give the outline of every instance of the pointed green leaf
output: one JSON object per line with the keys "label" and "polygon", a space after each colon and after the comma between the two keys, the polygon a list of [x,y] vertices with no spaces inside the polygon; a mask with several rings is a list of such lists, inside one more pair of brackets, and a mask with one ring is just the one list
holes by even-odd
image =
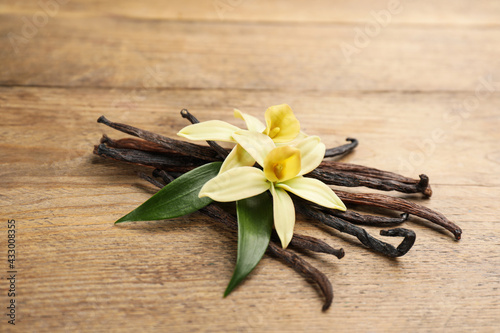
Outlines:
{"label": "pointed green leaf", "polygon": [[249,198],[237,201],[238,231],[238,250],[236,268],[224,294],[224,298],[251,272],[261,259],[269,244],[273,223],[273,211],[272,200],[267,191],[259,195]]}
{"label": "pointed green leaf", "polygon": [[222,164],[221,162],[213,162],[199,167],[182,175],[164,187],[157,193],[137,208],[114,223],[134,221],[145,221],[169,219],[185,215],[196,211],[206,206],[213,201],[207,197],[199,198],[198,195],[203,185],[208,181],[217,175]]}

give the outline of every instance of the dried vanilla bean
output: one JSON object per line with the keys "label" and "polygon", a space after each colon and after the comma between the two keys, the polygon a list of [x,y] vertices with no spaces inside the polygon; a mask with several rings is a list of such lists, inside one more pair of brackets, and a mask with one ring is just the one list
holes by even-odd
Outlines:
{"label": "dried vanilla bean", "polygon": [[158,153],[165,154],[179,155],[181,154],[173,153],[171,150],[167,149],[160,145],[152,142],[141,139],[131,138],[124,138],[116,140],[112,139],[104,134],[101,139],[100,143],[113,148],[128,149],[132,149]]}
{"label": "dried vanilla bean", "polygon": [[289,251],[283,249],[279,246],[272,242],[270,242],[268,249],[272,254],[283,260],[290,265],[293,269],[316,282],[320,288],[325,298],[322,310],[325,311],[330,307],[333,300],[333,289],[331,284],[325,274],[324,274],[306,261],[295,254]]}
{"label": "dried vanilla bean", "polygon": [[138,175],[142,179],[147,181],[153,185],[161,189],[164,185],[155,179],[145,174],[146,173],[139,172]]}
{"label": "dried vanilla bean", "polygon": [[123,149],[111,148],[103,144],[94,147],[94,154],[107,158],[139,165],[153,167],[175,172],[187,172],[206,162],[204,161],[186,156],[177,155],[173,154],[169,155],[154,153],[140,150],[130,149]]}
{"label": "dried vanilla bean", "polygon": [[[290,243],[290,247],[300,249],[306,249],[314,252],[321,253],[331,254],[335,256],[339,259],[343,258],[345,256],[345,252],[342,248],[336,249],[332,247],[326,243],[316,238],[304,235],[294,233],[294,234]],[[273,232],[272,238],[275,242],[279,243],[279,238],[275,232]]]}
{"label": "dried vanilla bean", "polygon": [[341,232],[349,234],[358,238],[361,243],[375,251],[382,253],[390,257],[398,257],[402,256],[408,252],[414,244],[416,237],[415,233],[411,230],[401,228],[397,228],[389,230],[383,230],[379,233],[383,236],[398,237],[405,237],[397,248],[392,245],[379,240],[370,235],[366,230],[337,217],[325,213],[317,209],[305,207],[303,202],[298,200],[294,200],[297,204],[298,211],[302,214],[320,222]]}
{"label": "dried vanilla bean", "polygon": [[143,139],[157,144],[167,149],[172,153],[180,154],[197,158],[208,161],[215,161],[219,160],[216,152],[208,147],[198,145],[178,140],[173,139],[128,125],[124,124],[111,122],[102,115],[98,120],[98,122],[120,131]]}
{"label": "dried vanilla bean", "polygon": [[429,178],[425,175],[420,175],[420,181],[413,180],[413,183],[406,183],[398,180],[377,178],[355,173],[336,170],[332,171],[320,166],[307,175],[307,176],[318,179],[327,184],[348,187],[356,187],[363,186],[384,191],[396,191],[404,193],[422,193],[428,196],[432,195],[432,192],[429,186]]}
{"label": "dried vanilla bean", "polygon": [[357,147],[359,143],[357,139],[353,138],[348,138],[345,140],[351,142],[337,147],[331,148],[326,150],[325,154],[325,158],[335,157],[341,155],[349,153]]}
{"label": "dried vanilla bean", "polygon": [[340,171],[349,172],[375,178],[393,180],[405,183],[411,184],[419,181],[412,178],[407,177],[391,172],[378,169],[355,164],[335,161],[328,160],[324,160],[318,167],[319,169],[333,171]]}
{"label": "dried vanilla bean", "polygon": [[420,217],[443,227],[451,232],[454,236],[456,240],[460,240],[462,232],[461,228],[449,220],[442,214],[436,211],[434,211],[426,207],[403,199],[380,194],[369,194],[365,193],[361,194],[357,193],[352,193],[341,191],[336,191],[336,193],[344,203],[349,203],[373,206],[405,212]]}
{"label": "dried vanilla bean", "polygon": [[153,172],[153,177],[162,178],[162,179],[166,185],[175,179],[173,176],[161,169],[155,169]]}
{"label": "dried vanilla bean", "polygon": [[394,218],[388,217],[363,214],[358,213],[351,210],[344,211],[336,210],[329,210],[328,213],[332,215],[343,219],[354,224],[358,224],[374,226],[384,226],[397,225],[407,221],[409,217],[409,213],[402,213],[399,218]]}

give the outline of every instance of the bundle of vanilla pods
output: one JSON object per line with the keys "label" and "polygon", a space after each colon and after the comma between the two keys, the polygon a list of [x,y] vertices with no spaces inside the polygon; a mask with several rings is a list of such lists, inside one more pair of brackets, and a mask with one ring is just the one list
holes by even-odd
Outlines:
{"label": "bundle of vanilla pods", "polygon": [[[460,239],[462,230],[440,213],[405,199],[375,193],[357,193],[335,190],[339,198],[346,204],[364,205],[397,211],[402,214],[398,217],[361,214],[349,209],[344,212],[337,210],[316,206],[297,197],[293,198],[297,212],[327,226],[356,237],[364,246],[390,257],[404,256],[413,246],[416,236],[412,229],[396,228],[380,231],[380,236],[403,237],[402,241],[397,247],[373,237],[359,225],[367,225],[388,227],[398,225],[406,221],[411,214],[427,220],[444,228],[452,233],[455,239]],[[122,132],[137,137],[114,140],[104,135],[99,145],[94,146],[94,154],[106,158],[152,168],[152,176],[141,173],[141,177],[157,187],[161,188],[180,175],[207,163],[223,160],[228,151],[215,143],[208,141],[208,147],[173,139],[128,125],[111,122],[102,115],[97,121]],[[356,139],[348,138],[345,145],[326,150],[325,159],[308,177],[319,179],[326,184],[347,187],[355,187],[362,186],[382,191],[396,191],[404,193],[419,193],[429,198],[432,194],[427,175],[420,175],[420,179],[412,179],[390,172],[353,164],[332,161],[331,157],[340,157],[352,151],[359,144]],[[331,254],[340,259],[345,255],[343,249],[336,249],[319,239],[295,233],[288,249],[284,249],[277,243],[278,239],[274,234],[268,248],[268,252],[284,261],[294,269],[317,283],[325,297],[323,310],[329,309],[333,299],[333,291],[330,281],[323,273],[295,254],[291,249],[305,249],[316,252]],[[208,216],[228,230],[237,232],[237,224],[236,217],[222,209],[215,202],[198,211]],[[181,114],[193,123],[197,122],[196,118],[184,109]]]}

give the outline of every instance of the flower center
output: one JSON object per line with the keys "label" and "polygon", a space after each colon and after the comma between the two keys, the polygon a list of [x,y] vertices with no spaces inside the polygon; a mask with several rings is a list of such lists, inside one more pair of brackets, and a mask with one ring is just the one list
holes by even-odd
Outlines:
{"label": "flower center", "polygon": [[283,182],[297,176],[301,169],[301,161],[300,150],[290,146],[283,146],[272,149],[266,157],[264,161],[264,173],[269,182]]}
{"label": "flower center", "polygon": [[283,169],[284,167],[282,163],[276,163],[273,168],[275,174],[278,179],[281,179],[283,174]]}
{"label": "flower center", "polygon": [[279,128],[281,127],[274,127],[274,129],[273,127],[269,133],[269,137],[273,138],[277,136],[279,133],[281,129]]}

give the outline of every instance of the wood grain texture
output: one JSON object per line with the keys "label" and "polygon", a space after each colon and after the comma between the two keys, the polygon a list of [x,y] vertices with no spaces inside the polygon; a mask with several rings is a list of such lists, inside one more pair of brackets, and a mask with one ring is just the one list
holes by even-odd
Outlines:
{"label": "wood grain texture", "polygon": [[[365,29],[359,24],[315,24],[182,21],[117,18],[108,15],[95,17],[54,17],[31,38],[21,39],[9,38],[9,32],[22,37],[23,26],[22,15],[3,15],[0,29],[1,43],[0,55],[5,63],[0,69],[0,84],[9,85],[92,87],[123,87],[141,89],[155,89],[166,88],[322,91],[350,91],[354,90],[383,91],[467,91],[475,89],[479,78],[491,74],[495,82],[500,81],[499,59],[492,55],[500,53],[500,27],[441,27],[387,26],[376,36],[357,41],[358,34],[355,29]],[[115,28],[120,21],[120,29]]]}
{"label": "wood grain texture", "polygon": [[[397,8],[397,14],[391,18],[391,22],[405,24],[432,25],[499,25],[498,16],[500,12],[500,4],[493,0],[485,0],[473,3],[467,0],[456,0],[451,3],[444,0],[426,0],[418,1],[403,0],[399,1],[377,0],[355,0],[347,2],[339,0],[311,0],[306,2],[298,0],[278,0],[270,2],[263,0],[169,0],[168,5],[162,0],[147,0],[139,2],[131,0],[124,0],[117,3],[112,1],[84,0],[58,0],[61,4],[58,9],[59,13],[70,16],[99,16],[103,14],[136,18],[185,21],[205,21],[298,22],[303,23],[320,22],[351,23],[355,22],[363,24],[372,19],[372,12],[378,12],[391,8]],[[39,1],[33,0],[19,1],[7,0],[0,4],[0,9],[4,12],[27,15],[32,14],[40,9]]]}
{"label": "wood grain texture", "polygon": [[[352,42],[354,28],[369,20],[369,11],[384,9],[387,3],[359,1],[329,7],[318,1],[271,4],[247,0],[220,21],[210,2],[124,2],[71,1],[16,53],[6,34],[22,30],[22,17],[37,11],[36,2],[7,2],[1,5],[0,34],[0,189],[0,253],[5,256],[7,219],[17,220],[18,309],[15,328],[8,325],[2,311],[0,331],[47,332],[80,331],[87,332],[302,331],[421,332],[463,331],[496,332],[500,326],[500,232],[498,200],[500,196],[500,94],[498,5],[491,1],[443,3],[429,1],[414,3],[420,11],[405,11],[348,64],[338,49],[340,41]],[[186,122],[178,113],[185,106],[201,120],[224,119],[240,125],[232,116],[233,107],[260,117],[267,106],[286,102],[292,106],[307,133],[320,135],[328,147],[342,144],[349,135],[360,140],[360,146],[344,160],[417,177],[420,172],[429,175],[434,192],[431,200],[402,195],[439,211],[464,228],[463,239],[456,243],[448,233],[414,217],[403,225],[417,232],[416,244],[404,258],[388,259],[365,249],[354,239],[302,218],[297,222],[297,232],[318,237],[347,252],[342,261],[326,255],[300,254],[330,277],[336,294],[331,310],[322,314],[319,289],[281,263],[266,255],[253,274],[227,298],[221,298],[236,261],[236,238],[199,213],[169,221],[112,225],[114,221],[148,198],[156,190],[136,177],[141,168],[98,159],[91,151],[104,132],[115,139],[124,136],[95,122],[100,115],[172,137]],[[4,256],[0,265],[0,307],[7,306]],[[368,227],[369,232],[378,237],[378,228]]]}

